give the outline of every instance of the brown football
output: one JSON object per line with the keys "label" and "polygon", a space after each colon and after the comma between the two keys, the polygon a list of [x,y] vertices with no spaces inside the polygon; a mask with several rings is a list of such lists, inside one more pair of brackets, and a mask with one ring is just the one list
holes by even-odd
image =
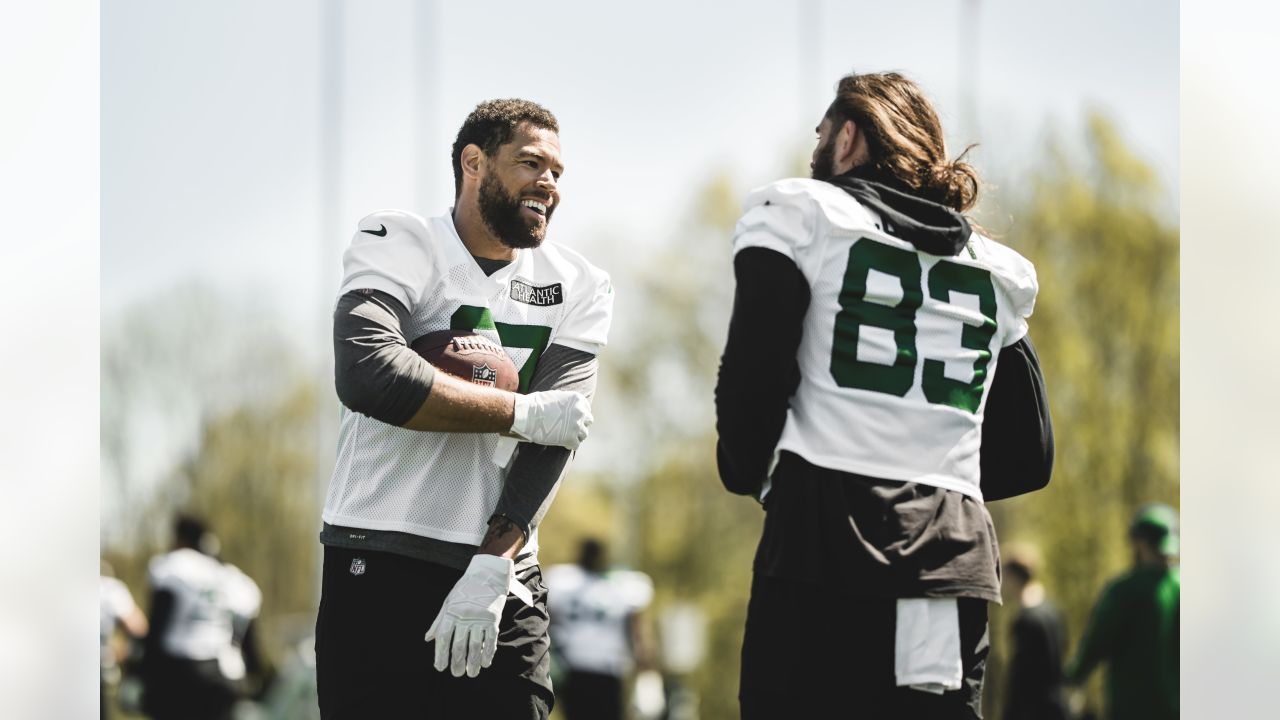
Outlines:
{"label": "brown football", "polygon": [[513,362],[501,346],[489,339],[472,331],[442,330],[418,337],[409,346],[438,369],[471,382],[508,391],[516,391],[519,386],[519,373]]}

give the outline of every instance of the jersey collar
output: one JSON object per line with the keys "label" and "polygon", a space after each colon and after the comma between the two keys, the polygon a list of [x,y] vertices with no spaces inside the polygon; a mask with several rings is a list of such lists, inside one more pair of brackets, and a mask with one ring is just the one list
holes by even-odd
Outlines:
{"label": "jersey collar", "polygon": [[528,249],[519,249],[515,251],[516,255],[512,262],[490,275],[486,275],[463,242],[456,228],[453,218],[454,208],[450,207],[443,219],[457,251],[461,257],[465,258],[468,269],[479,286],[487,289],[489,294],[497,294],[506,287],[509,281],[519,269],[525,265],[528,254]]}

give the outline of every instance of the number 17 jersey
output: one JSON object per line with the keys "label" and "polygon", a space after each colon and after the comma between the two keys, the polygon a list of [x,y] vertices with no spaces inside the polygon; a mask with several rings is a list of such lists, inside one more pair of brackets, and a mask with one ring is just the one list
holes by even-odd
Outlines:
{"label": "number 17 jersey", "polygon": [[[541,354],[551,343],[597,355],[604,346],[611,318],[613,297],[609,276],[574,251],[548,241],[536,248],[519,250],[514,261],[490,275],[484,273],[461,240],[449,214],[429,219],[410,213],[388,209],[363,218],[344,257],[344,276],[340,294],[368,288],[392,294],[410,313],[409,323],[401,329],[407,341],[445,329],[473,331],[501,345],[519,370],[520,391],[526,393]],[[479,545],[502,490],[505,471],[493,462],[497,433],[421,432],[388,424],[342,407],[336,461],[323,512],[324,522],[337,526],[404,532],[448,542]],[[525,547],[532,552],[537,546],[532,537]]]}
{"label": "number 17 jersey", "polygon": [[787,179],[758,189],[749,196],[734,235],[734,254],[748,247],[767,248],[791,258],[810,286],[810,299],[797,358],[801,378],[791,402],[777,451],[788,450],[821,467],[883,479],[916,482],[961,492],[981,500],[979,465],[983,411],[1000,350],[1024,337],[1038,287],[1033,265],[1014,250],[974,232],[965,248],[955,257],[934,256],[895,236],[878,214],[835,185],[816,180]]}

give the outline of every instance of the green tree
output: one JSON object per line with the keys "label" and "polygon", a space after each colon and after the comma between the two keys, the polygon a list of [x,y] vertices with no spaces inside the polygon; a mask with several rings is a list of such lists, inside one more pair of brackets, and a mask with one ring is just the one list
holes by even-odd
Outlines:
{"label": "green tree", "polygon": [[173,465],[192,450],[205,420],[242,405],[274,400],[291,390],[306,371],[293,349],[281,339],[280,324],[272,314],[200,284],[188,284],[151,296],[102,320],[100,421],[102,482],[102,531],[104,547],[120,549],[166,541],[167,519],[155,513],[156,494],[166,492],[161,479]]}
{"label": "green tree", "polygon": [[[715,465],[713,388],[732,303],[730,233],[739,213],[742,192],[722,173],[706,181],[683,222],[677,223],[683,234],[634,263],[614,269],[619,298],[611,344],[604,357],[597,403],[598,427],[618,429],[601,432],[613,455],[628,459],[603,481],[610,483],[615,518],[615,556],[648,573],[655,582],[654,618],[674,603],[693,603],[706,615],[706,659],[687,681],[699,695],[701,718],[736,717],[738,668],[754,550],[762,529],[763,513],[756,501],[729,496],[719,483]],[[569,497],[562,496],[548,516],[546,538],[562,532],[561,518],[575,514]],[[572,477],[570,484],[588,479]]]}
{"label": "green tree", "polygon": [[[1072,637],[1077,639],[1102,583],[1127,565],[1126,527],[1137,506],[1153,500],[1178,505],[1179,391],[1179,233],[1161,214],[1162,189],[1152,168],[1129,149],[1115,127],[1102,114],[1089,115],[1082,143],[1051,142],[1038,171],[1029,179],[1022,194],[1000,199],[1014,218],[1005,241],[1035,263],[1041,288],[1029,332],[1040,354],[1053,416],[1057,450],[1053,480],[1045,491],[990,505],[1000,539],[1028,541],[1043,550],[1047,586],[1064,608]],[[1002,652],[999,635],[993,649],[997,666]]]}
{"label": "green tree", "polygon": [[316,486],[314,422],[317,400],[314,385],[303,382],[280,401],[260,406],[242,406],[205,422],[196,451],[176,469],[170,487],[181,488],[186,500],[181,506],[204,517],[220,539],[222,558],[237,565],[258,583],[264,596],[259,629],[276,657],[284,644],[300,639],[313,628],[319,585],[320,489]]}

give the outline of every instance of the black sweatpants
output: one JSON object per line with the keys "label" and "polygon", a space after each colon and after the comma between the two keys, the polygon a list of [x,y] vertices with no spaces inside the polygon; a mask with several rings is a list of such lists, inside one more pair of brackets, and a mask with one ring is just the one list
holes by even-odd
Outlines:
{"label": "black sweatpants", "polygon": [[317,680],[321,717],[330,720],[381,718],[489,718],[545,720],[554,701],[549,678],[549,643],[547,631],[546,589],[537,566],[518,573],[518,577],[534,596],[533,608],[509,594],[503,613],[497,650],[492,664],[473,679],[433,669],[435,644],[422,639],[462,571],[393,554],[325,546],[320,608],[316,628]]}
{"label": "black sweatpants", "polygon": [[222,676],[217,660],[192,660],[167,656],[153,657],[148,661],[144,684],[143,710],[153,720],[230,720],[237,694],[232,684]]}
{"label": "black sweatpants", "polygon": [[961,651],[964,675],[962,688],[939,695],[897,686],[894,671],[896,598],[848,598],[808,584],[785,581],[756,574],[753,581],[743,646],[739,696],[742,720],[823,717],[882,719],[940,720],[981,718],[982,683],[989,646],[986,601],[972,598],[958,599]]}
{"label": "black sweatpants", "polygon": [[560,696],[566,720],[621,720],[623,708],[622,689],[622,679],[618,676],[570,669],[562,682]]}

